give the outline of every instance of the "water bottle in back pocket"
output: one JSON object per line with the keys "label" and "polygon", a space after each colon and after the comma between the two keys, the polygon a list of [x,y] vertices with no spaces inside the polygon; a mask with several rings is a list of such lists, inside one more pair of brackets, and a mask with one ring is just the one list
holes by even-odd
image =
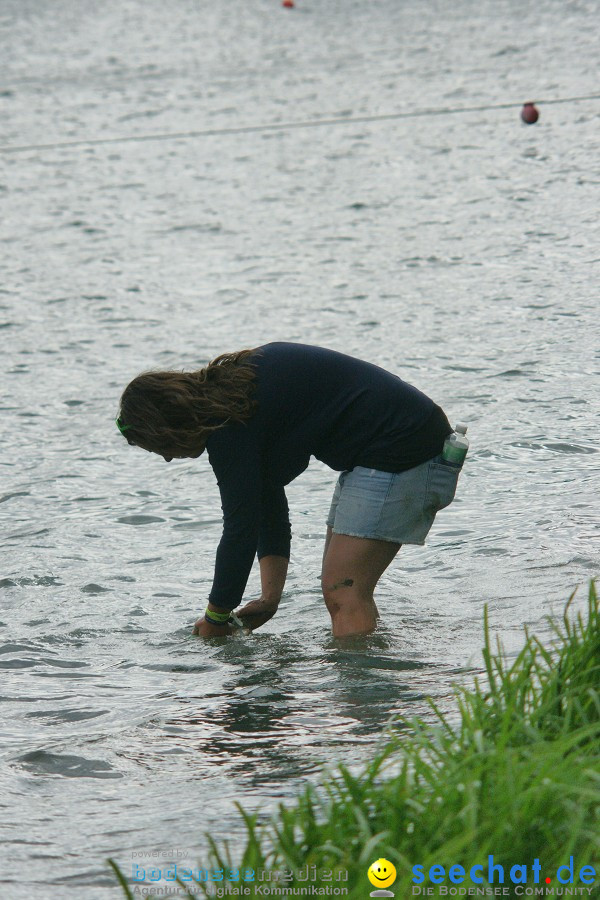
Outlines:
{"label": "water bottle in back pocket", "polygon": [[463,424],[457,424],[454,431],[445,440],[442,452],[442,457],[443,461],[451,465],[462,466],[466,457],[469,446],[469,441],[466,436],[467,426]]}

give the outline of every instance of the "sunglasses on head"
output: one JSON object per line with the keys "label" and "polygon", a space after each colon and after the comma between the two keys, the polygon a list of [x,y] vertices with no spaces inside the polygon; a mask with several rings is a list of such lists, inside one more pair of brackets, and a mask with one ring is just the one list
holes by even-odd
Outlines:
{"label": "sunglasses on head", "polygon": [[125,436],[130,446],[135,446],[135,442],[125,433],[133,427],[130,425],[124,424],[121,415],[115,421],[116,425],[123,436]]}
{"label": "sunglasses on head", "polygon": [[127,430],[133,426],[124,424],[120,415],[115,421],[116,424],[121,434],[125,435]]}

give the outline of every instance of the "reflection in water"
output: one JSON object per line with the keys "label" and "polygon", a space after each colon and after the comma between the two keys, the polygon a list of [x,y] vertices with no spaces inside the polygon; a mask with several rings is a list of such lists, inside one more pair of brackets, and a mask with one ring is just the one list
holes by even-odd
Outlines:
{"label": "reflection in water", "polygon": [[339,642],[330,639],[302,648],[299,637],[254,635],[246,639],[227,639],[214,656],[234,664],[221,693],[188,698],[161,725],[169,739],[193,752],[199,778],[204,775],[207,765],[216,767],[242,782],[246,792],[266,783],[290,782],[318,770],[324,760],[342,758],[348,763],[364,761],[365,747],[375,746],[390,719],[414,715],[419,707],[426,708],[425,697],[439,690],[441,667],[416,660],[405,660],[388,655],[392,637],[383,633]]}

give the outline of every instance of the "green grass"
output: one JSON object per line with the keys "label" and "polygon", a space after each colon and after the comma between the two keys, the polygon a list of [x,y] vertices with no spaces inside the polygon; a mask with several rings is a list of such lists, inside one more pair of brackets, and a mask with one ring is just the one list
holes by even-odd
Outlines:
{"label": "green grass", "polygon": [[[528,866],[528,886],[533,884],[531,867],[536,857],[541,863],[541,885],[547,875],[557,887],[556,869],[575,857],[575,887],[581,866],[593,864],[597,874],[591,896],[600,896],[600,612],[594,583],[590,584],[586,616],[570,614],[571,597],[561,622],[552,624],[553,635],[545,645],[525,631],[525,646],[511,663],[500,647],[492,651],[486,611],[484,618],[484,647],[485,679],[471,687],[454,688],[460,721],[455,725],[432,703],[433,722],[399,719],[386,735],[380,751],[358,776],[340,764],[315,787],[308,787],[292,806],[282,806],[267,825],[241,810],[247,839],[237,851],[211,841],[211,866],[296,871],[306,867],[348,870],[348,880],[341,882],[351,898],[366,898],[372,888],[365,875],[370,864],[380,856],[395,864],[399,877],[390,888],[398,899],[412,896],[412,866],[422,864],[425,874],[434,863],[445,867],[447,888],[449,866],[459,864],[467,870],[476,863],[487,865],[488,854],[505,869],[505,886],[511,884],[508,874],[513,865]],[[474,887],[468,878],[463,885]]]}

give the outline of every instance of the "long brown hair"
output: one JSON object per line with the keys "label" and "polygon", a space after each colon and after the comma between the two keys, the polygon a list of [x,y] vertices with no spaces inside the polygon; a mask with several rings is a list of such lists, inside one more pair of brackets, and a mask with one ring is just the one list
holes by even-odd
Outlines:
{"label": "long brown hair", "polygon": [[211,433],[233,422],[246,422],[256,410],[255,389],[255,368],[249,358],[257,353],[256,348],[220,355],[202,369],[190,372],[164,371],[145,372],[133,379],[123,392],[120,403],[119,428],[130,443],[159,454],[180,455],[196,455],[203,451]]}

